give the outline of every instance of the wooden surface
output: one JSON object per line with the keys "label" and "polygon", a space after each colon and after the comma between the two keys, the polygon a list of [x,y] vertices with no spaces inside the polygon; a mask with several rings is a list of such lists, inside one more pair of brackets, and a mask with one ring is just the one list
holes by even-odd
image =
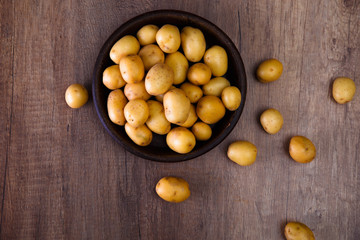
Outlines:
{"label": "wooden surface", "polygon": [[[221,1],[190,0],[178,1],[152,1],[42,0],[16,1],[0,0],[0,89],[0,193],[1,205],[0,239],[229,239],[284,239],[283,228],[287,221],[301,221],[312,229],[317,239],[360,239],[360,14],[360,0],[333,0],[275,1],[271,0]],[[91,77],[96,58],[102,44],[117,27],[130,18],[147,11],[168,8],[189,11],[210,20],[226,32],[238,48],[244,61],[248,78],[248,93],[245,109],[235,129],[217,148],[202,156],[190,161],[172,164],[151,162],[137,157],[124,150],[105,131],[98,118],[91,99],[82,109],[71,110],[64,101],[64,90],[72,83],[81,83],[91,90]],[[188,200],[179,204],[170,204],[159,198],[154,191],[155,184],[161,178],[170,175],[182,177],[189,182],[192,193]],[[226,147],[234,140],[249,140],[258,147],[258,157],[254,165],[247,167],[238,166],[226,158]],[[299,164],[291,160],[287,150],[290,136],[305,135],[313,141],[318,151],[316,159],[308,164]],[[345,105],[336,104],[332,99],[330,89],[331,83],[337,76],[347,76],[355,80],[358,90],[352,102]],[[284,63],[284,73],[279,81],[269,84],[262,84],[255,79],[254,72],[259,62],[268,58],[277,58]],[[277,108],[284,116],[284,128],[272,137],[264,132],[259,123],[259,114],[268,107]]]}

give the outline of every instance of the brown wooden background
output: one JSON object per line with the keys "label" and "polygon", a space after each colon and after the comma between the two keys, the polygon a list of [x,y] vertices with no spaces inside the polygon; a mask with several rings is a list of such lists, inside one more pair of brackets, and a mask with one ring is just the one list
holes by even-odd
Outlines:
{"label": "brown wooden background", "polygon": [[[261,0],[229,0],[215,1],[195,0],[169,1],[155,0],[151,1],[47,0],[0,0],[0,80],[0,186],[1,212],[0,239],[237,239],[284,239],[283,228],[287,221],[302,221],[313,230],[317,239],[360,239],[360,0],[303,0],[299,1]],[[224,30],[238,47],[244,61],[248,77],[248,94],[244,112],[232,133],[216,149],[191,161],[171,164],[151,162],[137,157],[127,152],[110,137],[100,123],[91,99],[82,109],[71,110],[64,101],[64,90],[72,83],[82,83],[90,90],[93,67],[100,48],[109,35],[125,21],[139,14],[156,9],[178,9],[192,12],[208,19]],[[188,200],[180,204],[170,204],[157,197],[153,187],[160,178],[169,175],[181,176],[189,182],[192,194]],[[316,159],[309,164],[298,164],[290,159],[287,149],[289,140],[292,135],[305,135],[313,141],[319,151]],[[226,158],[226,149],[230,142],[241,139],[253,142],[258,148],[257,162],[249,167],[240,167]],[[347,76],[355,80],[358,90],[353,101],[345,105],[335,104],[330,93],[331,82],[337,76]],[[284,63],[284,72],[280,80],[271,84],[260,84],[254,77],[255,68],[262,60],[275,57]],[[266,135],[259,123],[259,114],[268,107],[274,107],[282,112],[285,122],[283,129],[275,136]]]}

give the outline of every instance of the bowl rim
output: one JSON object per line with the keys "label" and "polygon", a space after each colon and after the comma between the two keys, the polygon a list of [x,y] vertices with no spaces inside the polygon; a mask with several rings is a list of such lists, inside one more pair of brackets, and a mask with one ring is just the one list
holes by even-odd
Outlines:
{"label": "bowl rim", "polygon": [[[98,54],[93,71],[92,82],[92,95],[95,107],[98,117],[102,124],[113,139],[123,147],[125,151],[128,151],[139,157],[153,161],[160,162],[178,162],[190,160],[200,156],[208,152],[217,146],[229,135],[236,125],[243,111],[245,105],[247,92],[247,78],[244,64],[238,49],[225,32],[213,23],[202,17],[189,12],[186,12],[181,10],[161,9],[162,10],[157,10],[146,12],[131,18],[123,23],[110,35],[102,46]],[[243,77],[242,79],[244,88],[241,94],[242,96],[240,108],[236,110],[230,122],[213,141],[194,152],[192,151],[186,154],[180,154],[174,152],[175,156],[166,156],[162,156],[155,153],[149,154],[138,150],[134,147],[125,142],[120,139],[118,134],[115,134],[111,129],[111,125],[104,119],[109,116],[104,116],[100,108],[97,84],[100,65],[105,55],[109,55],[107,50],[110,44],[113,45],[116,41],[120,39],[119,36],[120,32],[124,31],[125,27],[133,22],[159,15],[160,14],[167,14],[184,16],[201,21],[201,22],[220,34],[222,39],[226,40],[226,44],[228,44],[229,48],[236,50],[231,53],[237,61],[237,67],[235,72],[242,72]]]}

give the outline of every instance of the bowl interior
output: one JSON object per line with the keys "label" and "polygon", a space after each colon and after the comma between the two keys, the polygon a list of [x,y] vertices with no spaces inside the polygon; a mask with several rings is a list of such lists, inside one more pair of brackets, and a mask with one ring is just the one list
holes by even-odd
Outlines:
{"label": "bowl interior", "polygon": [[[216,146],[229,134],[236,124],[243,110],[245,102],[247,86],[246,76],[244,66],[238,50],[226,34],[216,26],[210,22],[196,15],[181,11],[169,10],[159,10],[140,15],[128,21],[122,25],[110,36],[101,49],[94,68],[93,79],[93,94],[94,102],[99,118],[104,126],[111,136],[127,150],[143,158],[164,162],[174,162],[188,160],[196,157],[202,155]],[[107,98],[110,90],[105,87],[102,82],[102,72],[109,66],[114,64],[109,56],[110,48],[122,37],[129,34],[136,36],[137,31],[143,26],[148,24],[154,24],[160,27],[165,24],[169,24],[176,25],[180,30],[187,25],[201,29],[206,39],[207,48],[216,45],[222,46],[226,51],[228,55],[228,71],[224,77],[230,81],[231,85],[239,88],[242,94],[242,99],[240,107],[235,111],[232,112],[227,110],[225,116],[218,122],[211,126],[213,131],[212,136],[208,141],[197,141],[195,147],[190,153],[184,154],[179,154],[171,150],[166,143],[166,134],[164,137],[153,133],[153,139],[151,144],[145,147],[137,146],[127,135],[123,126],[119,126],[111,122],[108,116],[107,109]]]}

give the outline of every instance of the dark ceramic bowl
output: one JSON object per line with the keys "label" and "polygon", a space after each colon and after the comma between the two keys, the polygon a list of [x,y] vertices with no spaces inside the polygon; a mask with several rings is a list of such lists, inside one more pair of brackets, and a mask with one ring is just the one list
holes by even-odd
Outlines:
{"label": "dark ceramic bowl", "polygon": [[[110,36],[101,49],[94,68],[92,90],[95,107],[100,120],[103,125],[110,135],[127,150],[134,154],[147,159],[164,162],[175,162],[188,160],[199,156],[207,152],[215,147],[230,133],[237,123],[244,107],[247,88],[247,81],[244,66],[238,50],[229,37],[220,29],[212,23],[203,18],[187,12],[172,10],[159,10],[146,13],[133,18],[123,24]],[[176,25],[180,30],[187,25],[201,29],[206,39],[207,49],[213,45],[220,45],[225,49],[228,55],[228,70],[225,76],[231,83],[231,85],[238,87],[242,94],[242,99],[240,107],[235,112],[227,111],[223,119],[211,126],[213,133],[211,138],[206,142],[197,141],[195,148],[190,153],[184,154],[179,154],[171,150],[166,143],[166,136],[161,136],[153,133],[153,139],[151,144],[145,147],[137,146],[127,135],[123,126],[119,126],[111,122],[108,116],[107,109],[107,98],[110,91],[102,84],[102,72],[109,66],[114,64],[109,57],[110,48],[122,37],[129,34],[136,36],[137,31],[143,26],[149,24],[154,24],[160,27],[165,24],[169,24]]]}

